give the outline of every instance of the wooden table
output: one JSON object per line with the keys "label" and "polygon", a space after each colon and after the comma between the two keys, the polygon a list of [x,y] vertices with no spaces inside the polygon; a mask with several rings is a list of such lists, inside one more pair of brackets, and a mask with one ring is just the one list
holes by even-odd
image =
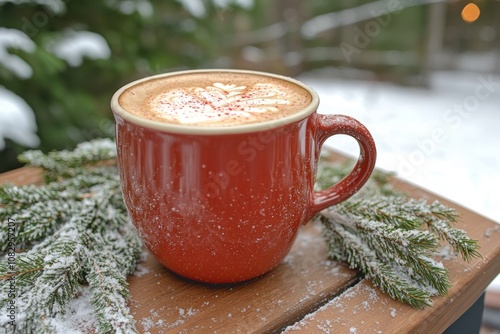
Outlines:
{"label": "wooden table", "polygon": [[[471,306],[500,271],[500,225],[466,209],[410,184],[394,179],[395,186],[414,197],[423,198],[431,201],[437,199],[446,205],[455,207],[463,219],[457,226],[465,229],[471,237],[479,241],[483,258],[466,263],[459,258],[441,259],[450,271],[450,278],[453,285],[448,296],[435,298],[433,307],[417,310],[391,299],[342,263],[328,261],[326,247],[320,232],[320,227],[311,223],[302,230],[286,260],[272,271],[260,278],[244,284],[216,287],[191,282],[174,275],[146,253],[145,260],[139,263],[137,272],[129,277],[131,296],[130,306],[137,321],[137,327],[141,333],[354,333],[441,333]],[[23,168],[0,175],[0,183],[11,182],[19,185],[40,182],[42,174],[38,169]]]}

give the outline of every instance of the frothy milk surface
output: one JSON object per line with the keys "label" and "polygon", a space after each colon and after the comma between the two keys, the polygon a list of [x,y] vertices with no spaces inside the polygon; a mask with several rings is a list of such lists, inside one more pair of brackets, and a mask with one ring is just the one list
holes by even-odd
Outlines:
{"label": "frothy milk surface", "polygon": [[228,72],[199,72],[197,73],[186,73],[153,79],[134,85],[123,92],[119,98],[119,104],[127,111],[138,116],[151,120],[174,124],[197,126],[229,126],[255,123],[278,119],[293,114],[302,110],[312,102],[311,94],[305,89],[293,83],[275,78],[248,73]]}

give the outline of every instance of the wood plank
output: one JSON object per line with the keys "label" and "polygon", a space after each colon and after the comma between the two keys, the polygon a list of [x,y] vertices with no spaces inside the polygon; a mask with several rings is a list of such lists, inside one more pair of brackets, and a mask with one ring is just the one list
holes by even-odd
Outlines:
{"label": "wood plank", "polygon": [[448,296],[435,298],[433,307],[417,310],[393,300],[372,285],[370,281],[364,280],[338,297],[333,299],[318,310],[308,315],[296,324],[288,328],[284,333],[293,333],[298,332],[311,333],[321,329],[323,333],[423,333],[441,333],[467,310],[477,299],[500,271],[500,225],[494,223],[486,218],[428,192],[413,185],[395,180],[398,189],[402,189],[414,197],[425,198],[430,201],[437,199],[444,204],[456,208],[461,217],[461,222],[456,226],[465,229],[472,238],[478,240],[481,248],[482,259],[474,259],[471,263],[467,263],[458,258],[442,259],[445,266],[449,269],[452,286]]}
{"label": "wood plank", "polygon": [[6,172],[0,174],[0,184],[8,183],[18,185],[18,186],[32,184],[38,184],[42,182],[43,173],[41,169],[37,168],[23,167]]}

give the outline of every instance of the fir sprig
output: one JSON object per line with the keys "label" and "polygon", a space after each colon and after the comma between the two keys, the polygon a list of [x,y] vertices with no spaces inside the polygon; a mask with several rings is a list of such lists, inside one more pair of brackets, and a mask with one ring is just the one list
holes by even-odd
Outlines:
{"label": "fir sprig", "polygon": [[344,225],[335,223],[327,226],[324,230],[325,237],[329,246],[329,257],[334,260],[338,261],[347,262],[351,267],[359,269],[363,273],[377,286],[383,286],[385,291],[391,298],[399,300],[416,308],[420,308],[424,305],[428,305],[432,304],[429,294],[425,292],[421,287],[413,285],[411,279],[401,265],[392,266],[389,264],[378,261],[376,251],[370,247],[357,236],[355,232],[347,228]]}
{"label": "fir sprig", "polygon": [[[112,159],[116,158],[115,143],[107,139],[80,144],[76,150],[55,152],[45,155],[35,151],[25,153],[22,159],[30,165],[44,168],[49,183],[39,186],[27,186],[19,187],[8,185],[0,187],[0,254],[7,251],[8,226],[6,221],[15,221],[15,233],[16,251],[14,268],[10,267],[4,258],[0,264],[1,307],[9,300],[5,295],[6,286],[15,279],[16,289],[16,306],[18,311],[16,333],[53,333],[51,318],[64,313],[67,303],[78,296],[83,286],[88,284],[92,293],[91,303],[97,316],[100,333],[136,333],[134,322],[126,303],[128,295],[127,275],[134,271],[138,255],[142,248],[142,244],[127,214],[121,195],[118,173]],[[1,317],[1,326],[7,328],[8,317]]]}
{"label": "fir sprig", "polygon": [[[101,333],[124,333],[126,334],[135,332],[134,321],[127,306],[127,301],[129,294],[126,280],[126,276],[118,276],[116,272],[123,272],[130,273],[134,271],[137,257],[137,250],[141,245],[134,230],[127,230],[123,239],[117,239],[115,235],[105,235],[101,237],[109,242],[101,242],[97,244],[101,245],[95,249],[95,255],[92,259],[90,272],[87,278],[92,291],[91,303],[94,305]],[[113,276],[113,280],[108,278]]]}
{"label": "fir sprig", "polygon": [[[384,292],[393,298],[419,308],[432,304],[432,296],[446,294],[451,286],[448,273],[443,264],[433,259],[442,241],[447,241],[456,253],[460,254],[468,262],[474,257],[480,257],[477,242],[469,237],[465,231],[453,227],[458,218],[456,211],[438,202],[429,203],[422,199],[413,199],[390,187],[389,176],[385,177],[378,172],[377,179],[372,178],[360,192],[351,198],[335,206],[326,209],[315,218],[324,225],[324,233],[329,249],[329,257],[335,260],[347,262],[350,266],[359,270]],[[336,179],[341,179],[349,169],[344,166],[340,168],[325,161],[321,166],[318,185],[330,186],[329,181],[334,175]]]}
{"label": "fir sprig", "polygon": [[72,151],[69,150],[55,151],[45,154],[40,151],[35,150],[27,151],[20,155],[19,160],[34,167],[42,167],[45,171],[45,176],[48,181],[59,179],[63,177],[71,177],[79,174],[84,170],[101,165],[107,161],[112,160],[116,158],[116,151],[114,141],[103,139],[105,140],[97,140],[81,143]]}

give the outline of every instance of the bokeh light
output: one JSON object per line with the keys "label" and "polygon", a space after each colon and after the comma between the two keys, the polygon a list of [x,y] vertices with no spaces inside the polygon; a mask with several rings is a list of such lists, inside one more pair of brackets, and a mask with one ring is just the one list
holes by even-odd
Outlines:
{"label": "bokeh light", "polygon": [[473,3],[468,3],[463,9],[461,15],[463,20],[467,22],[471,23],[475,21],[479,18],[480,14],[480,10],[478,6],[477,5]]}

